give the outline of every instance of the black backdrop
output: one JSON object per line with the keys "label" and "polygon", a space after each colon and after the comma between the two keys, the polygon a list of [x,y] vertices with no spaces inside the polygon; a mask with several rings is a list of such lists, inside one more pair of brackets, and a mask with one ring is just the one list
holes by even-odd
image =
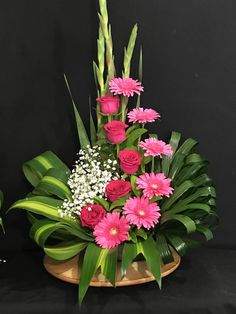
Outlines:
{"label": "black backdrop", "polygon": [[[140,27],[138,45],[142,44],[144,55],[144,80],[145,92],[142,99],[143,105],[155,107],[163,116],[156,130],[165,140],[172,130],[180,131],[184,137],[193,137],[200,142],[199,151],[211,162],[210,174],[216,183],[218,194],[218,211],[221,221],[214,240],[208,245],[229,248],[236,248],[235,235],[235,169],[236,157],[234,137],[235,133],[236,71],[236,2],[232,0],[109,0],[110,17],[112,24],[117,67],[121,67],[123,47],[127,42],[132,25],[137,21]],[[75,125],[72,108],[63,79],[63,72],[67,73],[79,109],[84,120],[88,123],[88,96],[95,97],[91,60],[96,57],[97,15],[98,4],[96,0],[33,0],[0,0],[0,129],[1,139],[0,186],[6,196],[5,209],[15,200],[21,198],[30,188],[21,171],[22,163],[48,149],[52,150],[69,165],[73,165],[78,149]],[[1,236],[0,249],[18,249],[30,247],[34,245],[28,240],[28,225],[23,211],[17,210],[5,217],[6,237]],[[137,65],[134,63],[133,76],[137,77]],[[138,59],[138,48],[135,55]]]}

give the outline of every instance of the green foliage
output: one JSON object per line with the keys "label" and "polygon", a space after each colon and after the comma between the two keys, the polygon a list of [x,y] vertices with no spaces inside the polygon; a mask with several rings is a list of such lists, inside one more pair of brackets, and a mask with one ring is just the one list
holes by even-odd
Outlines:
{"label": "green foliage", "polygon": [[139,241],[136,243],[125,243],[124,245],[122,259],[122,274],[126,273],[127,269],[137,255],[142,254],[146,261],[149,267],[159,286],[161,287],[161,258],[159,249],[158,249],[156,241],[154,240],[152,236],[150,236],[145,240]]}
{"label": "green foliage", "polygon": [[[79,300],[80,304],[81,304],[84,297],[88,288],[90,282],[97,269],[102,265],[103,271],[105,268],[105,272],[110,272],[110,270],[108,271],[108,266],[105,267],[104,264],[107,256],[109,252],[109,250],[105,249],[103,249],[95,244],[91,243],[87,246],[83,260],[82,270],[81,270],[79,286]],[[111,264],[113,265],[112,261]]]}
{"label": "green foliage", "polygon": [[162,212],[161,221],[157,234],[157,243],[160,245],[163,262],[171,260],[171,247],[175,250],[182,256],[186,253],[189,248],[198,247],[202,244],[199,239],[195,240],[187,236],[198,233],[204,236],[207,241],[213,238],[212,230],[214,230],[218,222],[218,218],[215,212],[216,201],[215,203],[216,194],[212,181],[205,172],[207,169],[207,161],[194,151],[197,142],[192,139],[186,139],[182,145],[180,145],[181,134],[173,131],[169,143],[170,143],[174,152],[172,156],[163,158],[160,165],[160,170],[168,176],[172,178],[172,185],[174,189],[174,193],[168,198],[163,199],[159,203]]}
{"label": "green foliage", "polygon": [[59,244],[52,246],[46,246],[44,247],[44,251],[47,255],[56,260],[62,261],[73,257],[80,253],[82,251],[86,248],[87,244],[86,242],[70,241],[66,241]]}
{"label": "green foliage", "polygon": [[103,198],[98,197],[94,197],[94,201],[97,205],[98,204],[102,206],[108,211],[110,210],[110,205],[108,201],[107,201]]}
{"label": "green foliage", "polygon": [[38,185],[38,184],[49,169],[53,169],[51,168],[58,169],[62,173],[64,174],[64,178],[68,178],[70,174],[70,170],[54,153],[50,151],[47,151],[37,156],[31,160],[28,161],[23,164],[23,170],[24,174],[27,179],[34,187]]}
{"label": "green foliage", "polygon": [[[143,76],[143,62],[142,47],[140,47],[139,63],[139,81],[142,82]],[[141,95],[138,95],[137,99],[136,108],[139,108],[140,106],[141,99]]]}
{"label": "green foliage", "polygon": [[129,146],[134,145],[139,138],[146,133],[147,133],[148,130],[144,128],[137,128],[139,129],[135,129],[128,134],[127,137],[127,138],[121,145],[122,148],[125,148]]}
{"label": "green foliage", "polygon": [[88,146],[90,146],[90,143],[88,135],[83,122],[74,102],[73,98],[68,81],[65,74],[64,73],[64,77],[67,88],[72,102],[75,116],[77,127],[78,134],[80,145],[81,148],[85,148]]}
{"label": "green foliage", "polygon": [[134,175],[131,175],[130,182],[131,182],[132,190],[135,195],[136,196],[140,196],[141,194],[141,190],[138,190],[137,187],[136,181],[138,177]]}
{"label": "green foliage", "polygon": [[53,169],[49,169],[45,176],[44,176],[36,187],[34,191],[35,192],[40,193],[40,191],[42,191],[48,194],[57,196],[59,198],[63,200],[66,199],[72,200],[72,195],[71,191],[67,185],[67,182],[63,182],[60,176],[61,172],[60,170],[55,169],[51,168]]}
{"label": "green foliage", "polygon": [[94,122],[91,111],[91,107],[90,109],[90,134],[91,142],[92,146],[95,146],[97,139],[96,130]]}
{"label": "green foliage", "polygon": [[108,253],[105,257],[104,261],[102,261],[101,266],[101,271],[104,276],[110,281],[113,286],[115,286],[116,279],[117,263],[118,252],[118,248],[113,248],[115,249],[110,249]]}
{"label": "green foliage", "polygon": [[130,75],[130,69],[132,57],[134,49],[137,36],[137,31],[138,29],[137,24],[135,24],[132,30],[128,44],[127,48],[124,48],[124,61],[123,68],[124,66],[123,73],[123,77],[128,78]]}
{"label": "green foliage", "polygon": [[115,201],[111,204],[110,209],[111,210],[118,207],[123,207],[126,201],[130,196],[130,194],[128,194],[124,196],[119,198],[119,199]]}
{"label": "green foliage", "polygon": [[62,206],[63,202],[62,200],[58,200],[53,198],[41,196],[36,196],[34,197],[26,198],[18,201],[13,204],[10,208],[10,210],[14,208],[19,208],[24,209],[31,212],[48,218],[53,220],[58,221],[61,219],[59,214],[58,209]]}

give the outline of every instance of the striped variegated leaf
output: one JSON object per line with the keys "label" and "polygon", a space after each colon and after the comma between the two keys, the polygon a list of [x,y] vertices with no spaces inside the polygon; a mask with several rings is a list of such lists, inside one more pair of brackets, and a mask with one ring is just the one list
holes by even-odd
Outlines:
{"label": "striped variegated leaf", "polygon": [[68,185],[63,182],[59,179],[52,175],[50,175],[50,170],[41,180],[34,190],[38,191],[42,191],[49,194],[54,195],[63,200],[66,199],[70,200],[72,199],[72,195],[71,191],[68,186]]}
{"label": "striped variegated leaf", "polygon": [[63,202],[62,200],[58,200],[48,197],[39,196],[35,196],[35,197],[28,198],[20,200],[16,202],[11,206],[9,210],[13,209],[14,208],[19,208],[24,209],[30,212],[47,217],[47,218],[58,221],[61,220],[60,215],[58,209],[62,207]]}
{"label": "striped variegated leaf", "polygon": [[53,168],[58,169],[64,173],[65,175],[69,175],[70,174],[70,170],[69,169],[54,153],[50,151],[47,151],[42,154],[24,163],[23,167],[23,171],[25,176],[30,183],[34,186],[36,186],[47,172],[49,169]]}
{"label": "striped variegated leaf", "polygon": [[59,244],[52,246],[46,246],[44,247],[44,251],[47,255],[56,260],[60,260],[63,261],[67,259],[71,258],[75,256],[85,249],[88,244],[86,242],[70,241],[66,242],[66,241]]}

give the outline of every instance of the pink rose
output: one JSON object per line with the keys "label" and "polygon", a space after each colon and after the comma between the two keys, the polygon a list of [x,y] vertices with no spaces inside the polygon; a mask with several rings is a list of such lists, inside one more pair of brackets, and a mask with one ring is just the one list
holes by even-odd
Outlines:
{"label": "pink rose", "polygon": [[131,185],[129,181],[121,180],[113,180],[108,183],[105,190],[105,193],[108,198],[111,202],[113,202],[126,195],[131,191]]}
{"label": "pink rose", "polygon": [[121,150],[119,153],[118,157],[120,161],[120,167],[123,172],[127,174],[134,174],[138,169],[141,163],[142,158],[140,154],[135,150]]}
{"label": "pink rose", "polygon": [[122,142],[126,139],[126,136],[125,129],[129,126],[124,123],[125,122],[114,120],[110,122],[109,122],[104,125],[104,128],[107,140],[111,143],[114,144],[118,144]]}
{"label": "pink rose", "polygon": [[81,223],[83,227],[87,227],[91,229],[95,229],[93,228],[105,217],[106,213],[105,209],[100,205],[94,204],[88,204],[82,208],[80,216]]}
{"label": "pink rose", "polygon": [[96,101],[100,102],[100,108],[102,113],[107,115],[111,115],[116,113],[118,109],[120,104],[120,100],[119,97],[115,96],[111,96],[107,95],[100,98],[97,98]]}

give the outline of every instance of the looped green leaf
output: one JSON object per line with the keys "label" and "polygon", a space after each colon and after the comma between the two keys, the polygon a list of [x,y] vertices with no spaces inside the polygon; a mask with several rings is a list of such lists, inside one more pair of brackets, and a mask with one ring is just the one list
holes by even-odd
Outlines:
{"label": "looped green leaf", "polygon": [[158,233],[156,242],[158,247],[158,248],[160,252],[161,258],[164,264],[167,264],[173,262],[174,260],[173,256],[168,243],[164,235],[163,234],[159,234]]}
{"label": "looped green leaf", "polygon": [[202,233],[205,237],[208,242],[209,240],[213,239],[213,234],[212,232],[207,225],[202,225],[198,224],[196,228],[197,232]]}
{"label": "looped green leaf", "polygon": [[47,172],[49,169],[54,168],[59,170],[65,174],[65,176],[69,176],[70,172],[70,170],[54,153],[50,151],[47,151],[42,154],[28,161],[23,164],[23,171],[25,176],[30,183],[35,187],[40,181]]}
{"label": "looped green leaf", "polygon": [[185,215],[176,214],[166,215],[165,218],[163,216],[162,223],[164,223],[168,221],[173,220],[178,222],[182,224],[186,229],[187,233],[192,233],[196,231],[196,226],[194,221],[189,217]]}
{"label": "looped green leaf", "polygon": [[64,261],[65,260],[74,257],[86,248],[88,244],[84,242],[69,241],[65,241],[61,243],[53,246],[46,246],[44,247],[44,251],[47,255],[56,260]]}
{"label": "looped green leaf", "polygon": [[67,184],[63,182],[64,181],[64,174],[63,172],[61,176],[60,170],[56,169],[49,169],[49,170],[36,187],[34,191],[35,192],[40,192],[42,191],[49,194],[50,195],[54,195],[62,199],[62,200],[67,199],[72,200],[72,195],[71,191],[67,185]]}
{"label": "looped green leaf", "polygon": [[184,256],[186,253],[188,247],[187,246],[185,241],[180,237],[176,235],[169,233],[167,233],[165,234],[169,242],[176,251],[180,256]]}

